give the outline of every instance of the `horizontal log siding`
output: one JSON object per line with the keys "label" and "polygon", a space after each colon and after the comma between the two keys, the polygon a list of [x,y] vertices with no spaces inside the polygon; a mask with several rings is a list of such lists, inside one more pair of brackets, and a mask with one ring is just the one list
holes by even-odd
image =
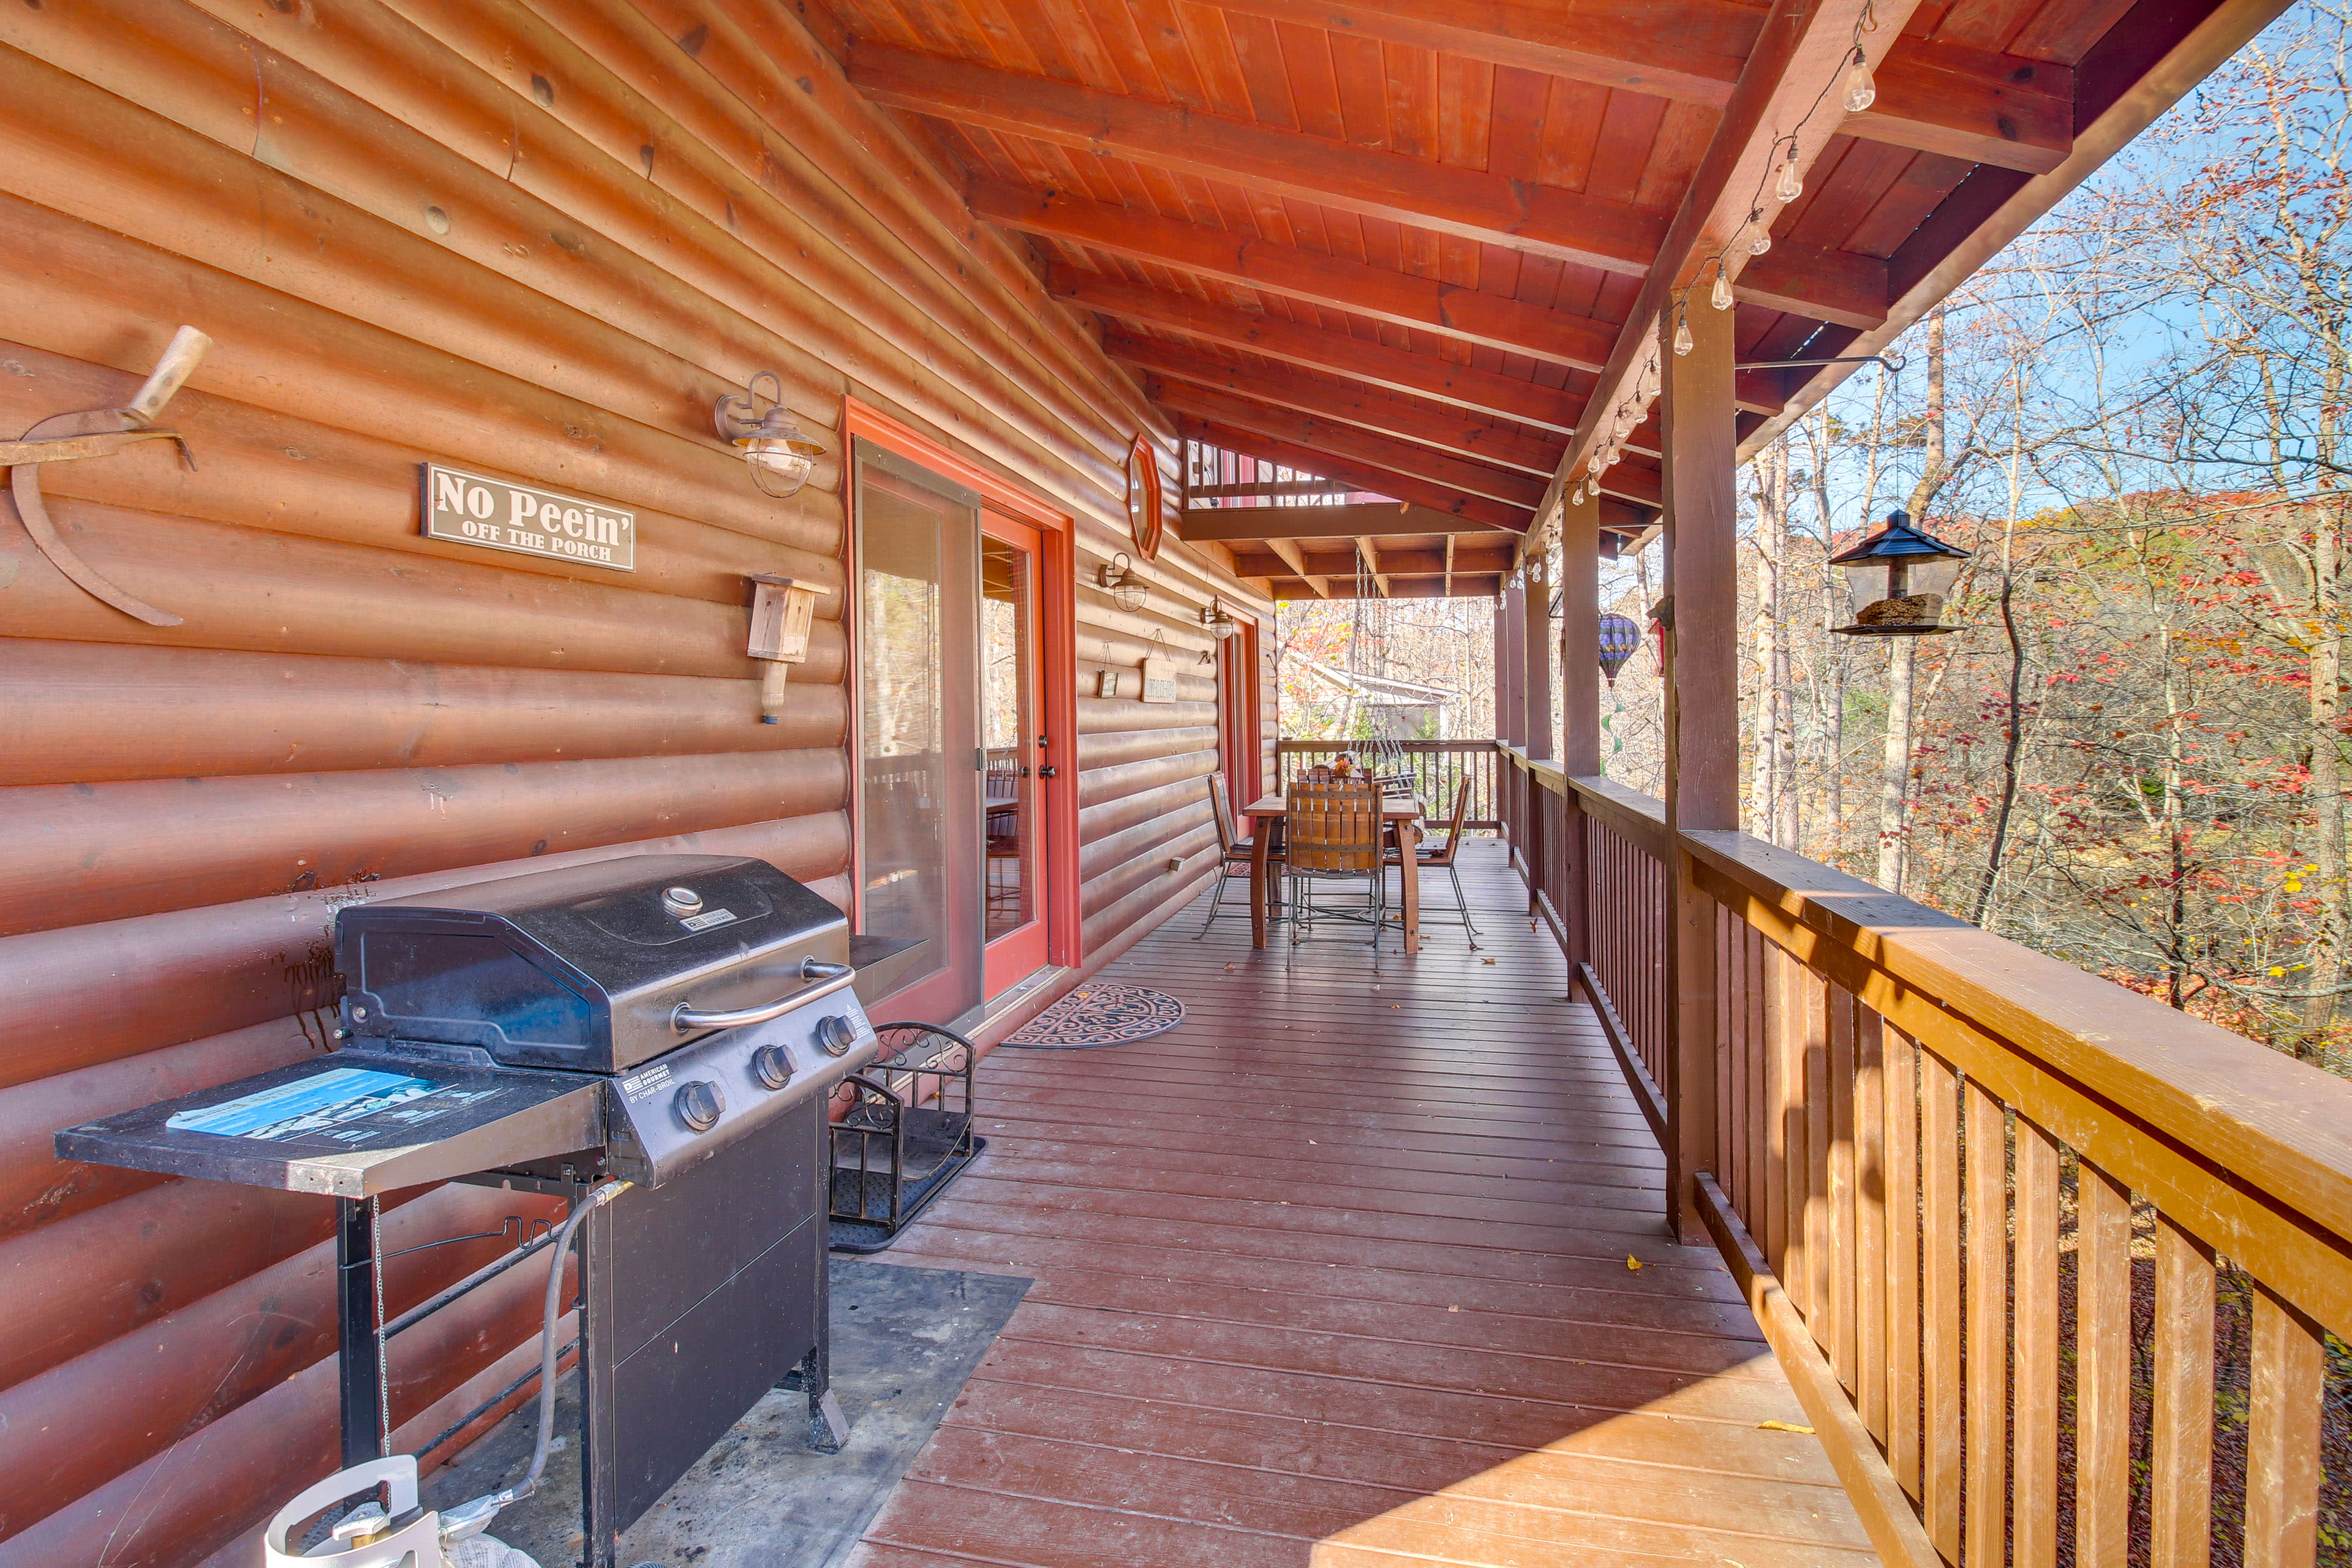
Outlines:
{"label": "horizontal log siding", "polygon": [[[1126,535],[1122,457],[1138,429],[1153,433],[1174,495],[1171,432],[1031,270],[1024,244],[979,228],[896,121],[866,106],[793,15],[755,0],[313,0],[283,12],[237,0],[117,0],[0,12],[0,220],[16,242],[0,307],[0,428],[125,401],[176,324],[200,325],[215,346],[163,421],[189,438],[194,470],[162,445],[44,470],[53,516],[89,565],[184,622],[148,627],[85,595],[0,519],[0,1424],[39,1436],[0,1456],[0,1567],[74,1561],[180,1568],[230,1552],[332,1450],[331,1211],[326,1201],[58,1163],[52,1129],[324,1051],[332,1024],[331,915],[342,903],[635,852],[751,853],[848,902],[845,594],[828,597],[777,726],[759,725],[742,578],[764,571],[844,587],[843,396],[880,406],[1076,518],[1082,950],[1107,952],[1168,913],[1214,866],[1205,775],[1216,765],[1215,688],[1197,611],[1212,595],[1265,609],[1209,550],[1172,541],[1139,570],[1150,602],[1126,614],[1090,584]],[[431,458],[615,500],[638,513],[635,573],[606,573],[419,538],[415,465]],[[509,1381],[531,1356],[538,1292],[522,1269],[398,1342],[393,1416],[413,1446]],[[826,455],[798,498],[767,500],[708,430],[709,401],[767,367]],[[385,1221],[394,1244],[495,1226],[514,1198],[447,1187],[405,1194]],[[414,1300],[488,1256],[478,1243],[401,1259],[389,1293]],[[1135,666],[1153,655],[1176,667],[1178,703],[1136,701]],[[1127,696],[1094,696],[1104,668],[1127,675]]]}

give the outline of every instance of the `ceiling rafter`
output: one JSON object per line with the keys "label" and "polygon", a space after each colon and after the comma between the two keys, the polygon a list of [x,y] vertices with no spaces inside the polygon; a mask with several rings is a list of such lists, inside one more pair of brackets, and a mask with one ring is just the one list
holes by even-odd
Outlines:
{"label": "ceiling rafter", "polygon": [[1325,576],[1309,573],[1305,563],[1303,553],[1296,543],[1286,539],[1266,538],[1264,542],[1271,552],[1321,598],[1329,598],[1328,583]]}
{"label": "ceiling rafter", "polygon": [[[1720,110],[1729,103],[1745,58],[1756,47],[1764,13],[1731,0],[1646,0],[1639,26],[1629,26],[1622,10],[1572,3],[1536,6],[1477,0],[1218,0],[1225,10],[1400,44]],[[2074,141],[2074,71],[2042,61],[1921,38],[1904,38],[1877,72],[1878,100],[1843,127],[1849,135],[2033,174],[2049,173],[2064,162]]]}
{"label": "ceiling rafter", "polygon": [[1269,436],[1336,458],[1346,458],[1437,484],[1457,493],[1531,512],[1543,499],[1547,481],[1531,474],[1445,453],[1353,425],[1300,412],[1221,389],[1154,374],[1146,384],[1146,395],[1160,407]]}
{"label": "ceiling rafter", "polygon": [[1414,504],[1382,501],[1329,505],[1189,509],[1178,514],[1180,531],[1186,541],[1228,542],[1276,540],[1331,540],[1355,537],[1480,535],[1494,532],[1487,525]]}
{"label": "ceiling rafter", "polygon": [[1022,231],[1390,323],[1453,336],[1465,342],[1589,371],[1601,369],[1614,338],[1614,323],[1269,240],[1248,232],[1210,227],[1058,191],[1038,190],[1001,181],[975,181],[966,195],[975,216]]}
{"label": "ceiling rafter", "polygon": [[[1631,277],[1646,276],[1672,220],[1666,212],[1399,153],[1146,101],[1050,79],[858,40],[846,65],[850,79],[869,99],[885,106],[1216,180],[1240,183],[1288,196]],[[1818,318],[1866,327],[1884,320],[1887,288],[1884,264],[1863,255],[1812,250],[1790,244],[1759,260],[1758,285],[1786,295],[1800,283]]]}
{"label": "ceiling rafter", "polygon": [[1515,468],[1548,480],[1564,454],[1565,442],[1538,439],[1458,415],[1401,401],[1342,380],[1285,367],[1245,367],[1227,363],[1184,344],[1110,332],[1102,344],[1109,356],[1169,376],[1314,416],[1343,421],[1381,433],[1427,444],[1434,448]]}
{"label": "ceiling rafter", "polygon": [[[1779,160],[1786,139],[1801,175],[1818,157],[1835,132],[1838,113],[1814,111],[1834,85],[1865,11],[1874,7],[1877,32],[1860,36],[1874,66],[1896,39],[1919,0],[1776,0],[1650,270],[1594,393],[1595,410],[1608,410],[1631,395],[1642,363],[1654,346],[1658,321],[1717,257],[1738,294],[1741,277],[1788,248],[1777,243],[1764,258],[1732,242],[1748,220],[1756,193]],[[1606,417],[1596,417],[1573,439],[1555,488],[1573,478],[1607,431]],[[1622,462],[1600,477],[1603,490],[1658,504],[1662,497],[1640,495],[1631,488],[1643,477]],[[1710,309],[1706,299],[1696,298],[1688,308]]]}
{"label": "ceiling rafter", "polygon": [[1402,473],[1209,418],[1171,411],[1171,423],[1181,437],[1280,466],[1322,474],[1357,489],[1428,506],[1433,510],[1483,522],[1499,531],[1522,534],[1532,521],[1532,513],[1519,508],[1458,492],[1412,474]]}
{"label": "ceiling rafter", "polygon": [[1216,305],[1185,295],[1070,268],[1054,267],[1048,283],[1053,294],[1090,310],[1310,368],[1333,371],[1370,384],[1570,435],[1583,415],[1585,397],[1333,331]]}

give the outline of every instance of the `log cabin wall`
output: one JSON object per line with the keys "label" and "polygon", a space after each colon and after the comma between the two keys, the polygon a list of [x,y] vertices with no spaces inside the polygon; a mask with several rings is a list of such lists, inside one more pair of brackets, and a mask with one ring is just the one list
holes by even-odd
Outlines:
{"label": "log cabin wall", "polygon": [[[151,627],[81,592],[8,515],[0,525],[0,1564],[242,1563],[268,1509],[333,1462],[332,1215],[327,1201],[59,1163],[51,1130],[330,1049],[336,992],[327,932],[341,904],[540,866],[651,849],[758,854],[845,903],[851,834],[843,595],[830,596],[779,726],[761,726],[743,577],[758,571],[844,583],[843,399],[866,401],[1076,518],[1083,963],[1100,963],[1201,889],[1217,859],[1204,779],[1216,762],[1215,683],[1197,612],[1212,596],[1266,615],[1218,546],[1163,545],[1142,613],[1122,614],[1091,583],[1126,541],[1122,457],[1139,429],[1152,436],[1176,496],[1172,433],[1003,237],[971,225],[957,194],[788,13],[761,0],[32,0],[0,10],[0,214],[10,259],[0,298],[0,426],[122,404],[182,321],[215,345],[161,422],[187,437],[193,470],[163,442],[41,470],[52,517],[91,568],[182,621]],[[416,466],[428,458],[621,503],[639,517],[630,574],[420,539]],[[536,1352],[536,1287],[520,1269],[394,1343],[395,1442],[411,1450],[519,1375]],[[797,498],[768,500],[709,430],[711,402],[767,367],[828,455]],[[387,1247],[499,1227],[511,1197],[450,1186],[413,1194],[386,1215]],[[495,1239],[411,1254],[391,1268],[387,1312],[398,1312],[498,1253]],[[1095,675],[1155,652],[1179,662],[1179,704],[1095,698]],[[1259,670],[1270,754],[1273,683]]]}

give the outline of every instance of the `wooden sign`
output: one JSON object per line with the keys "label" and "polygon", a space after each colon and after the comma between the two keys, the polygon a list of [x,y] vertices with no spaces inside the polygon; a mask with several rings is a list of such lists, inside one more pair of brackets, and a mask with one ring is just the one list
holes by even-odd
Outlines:
{"label": "wooden sign", "polygon": [[1145,658],[1141,667],[1142,681],[1141,700],[1150,703],[1172,703],[1178,701],[1177,686],[1174,667],[1171,661],[1157,658]]}
{"label": "wooden sign", "polygon": [[1118,699],[1122,694],[1122,674],[1118,670],[1098,670],[1097,697],[1101,698]]}
{"label": "wooden sign", "polygon": [[422,532],[428,538],[505,551],[562,559],[619,571],[634,571],[635,512],[595,500],[428,463],[422,466]]}

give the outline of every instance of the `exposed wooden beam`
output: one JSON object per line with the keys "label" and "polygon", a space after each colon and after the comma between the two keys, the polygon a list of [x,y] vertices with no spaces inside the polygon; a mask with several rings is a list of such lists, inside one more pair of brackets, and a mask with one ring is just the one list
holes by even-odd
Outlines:
{"label": "exposed wooden beam", "polygon": [[[1627,276],[1645,276],[1667,231],[1670,214],[1477,170],[1138,100],[1054,80],[859,40],[846,66],[851,81],[878,104],[971,126],[1122,158],[1201,178],[1245,184],[1290,197]],[[1884,312],[1885,289],[1870,292],[1871,258],[1793,250],[1758,259],[1759,284],[1798,276],[1823,308],[1868,321]]]}
{"label": "exposed wooden beam", "polygon": [[[1541,5],[1491,0],[1219,0],[1223,9],[1714,108],[1724,109],[1758,37],[1764,13],[1735,0],[1644,0],[1642,5],[1578,3]],[[1847,134],[2031,173],[2045,173],[2063,161],[2073,135],[2074,72],[2044,62],[1907,37],[1897,43],[1877,77],[1878,101],[1843,126]]]}
{"label": "exposed wooden beam", "polygon": [[[1399,550],[1391,547],[1381,549],[1377,558],[1377,573],[1366,574],[1395,580],[1422,577],[1444,578],[1444,552],[1439,549]],[[1307,552],[1303,557],[1304,573],[1291,572],[1291,575],[1318,574],[1330,579],[1333,589],[1352,582],[1355,574],[1353,555],[1335,552]],[[1457,547],[1456,573],[1471,574],[1509,571],[1513,565],[1509,550],[1501,548],[1473,549],[1465,544]],[[1267,552],[1246,552],[1237,555],[1237,574],[1243,575],[1285,575],[1278,562]]]}
{"label": "exposed wooden beam", "polygon": [[1393,324],[1445,334],[1474,343],[1590,371],[1601,369],[1614,339],[1615,324],[1322,253],[1274,243],[1247,232],[1210,227],[1058,191],[1043,191],[1003,182],[979,181],[968,188],[968,200],[975,216],[1020,230]]}
{"label": "exposed wooden beam", "polygon": [[1355,542],[1364,563],[1365,573],[1376,586],[1381,598],[1386,599],[1391,597],[1390,579],[1381,570],[1374,539],[1368,535],[1357,537]]}
{"label": "exposed wooden beam", "polygon": [[1177,413],[1171,419],[1179,435],[1278,464],[1323,473],[1363,489],[1391,496],[1481,522],[1499,531],[1525,533],[1533,515],[1518,508],[1452,490],[1428,480],[1324,451],[1315,450],[1253,430]]}
{"label": "exposed wooden beam", "polygon": [[1274,497],[1340,497],[1360,492],[1349,487],[1318,478],[1302,480],[1269,481],[1194,486],[1186,492],[1188,500]]}
{"label": "exposed wooden beam", "polygon": [[1146,396],[1163,408],[1265,434],[1295,445],[1423,479],[1454,491],[1531,510],[1541,500],[1546,483],[1531,475],[1459,457],[1335,420],[1306,414],[1213,387],[1155,374],[1146,383]]}
{"label": "exposed wooden beam", "polygon": [[1492,533],[1488,525],[1409,503],[1364,502],[1340,505],[1194,508],[1177,513],[1180,531],[1188,542],[1204,542],[1347,539],[1360,536],[1402,537]]}
{"label": "exposed wooden beam", "polygon": [[[1818,158],[1836,130],[1837,115],[1812,113],[1829,83],[1835,83],[1865,9],[1874,6],[1878,31],[1860,35],[1867,58],[1882,60],[1919,0],[1775,0],[1710,142],[1685,189],[1685,195],[1592,396],[1595,411],[1616,407],[1632,394],[1642,363],[1659,348],[1658,319],[1713,265],[1735,283],[1759,270],[1752,263],[1782,258],[1792,247],[1776,243],[1766,258],[1753,258],[1745,245],[1732,243],[1748,223],[1756,192],[1781,161],[1792,161],[1801,174]],[[1580,471],[1606,429],[1601,417],[1577,435],[1559,478],[1563,484]],[[1604,489],[1628,496],[1622,463],[1601,479]],[[1711,309],[1704,294],[1688,301],[1694,312]]]}
{"label": "exposed wooden beam", "polygon": [[1496,425],[1371,392],[1343,378],[1288,367],[1243,367],[1181,343],[1113,332],[1106,336],[1103,348],[1111,357],[1170,376],[1317,416],[1342,421],[1548,479],[1565,452],[1565,442],[1538,439]]}
{"label": "exposed wooden beam", "polygon": [[[1423,599],[1461,596],[1498,598],[1503,576],[1500,573],[1481,577],[1464,573],[1462,581],[1449,587],[1437,575],[1401,578],[1392,581],[1391,596],[1397,599]],[[1279,600],[1293,600],[1306,597],[1307,585],[1295,580],[1268,579],[1268,597]],[[1334,583],[1328,596],[1338,601],[1357,597],[1352,584],[1343,584]]]}
{"label": "exposed wooden beam", "polygon": [[848,78],[871,100],[888,107],[1260,189],[1476,240],[1493,240],[1604,271],[1640,276],[1664,236],[1667,213],[1344,142],[1219,117],[1054,80],[859,40],[847,63]]}
{"label": "exposed wooden beam", "polygon": [[1461,408],[1501,416],[1567,435],[1574,430],[1586,405],[1582,396],[1328,331],[1234,310],[1184,295],[1076,268],[1052,268],[1048,283],[1054,294],[1088,310],[1292,363],[1334,372],[1390,389],[1429,397]]}
{"label": "exposed wooden beam", "polygon": [[1269,550],[1322,598],[1329,598],[1328,579],[1322,575],[1310,574],[1298,547],[1288,540],[1268,539],[1265,542]]}

